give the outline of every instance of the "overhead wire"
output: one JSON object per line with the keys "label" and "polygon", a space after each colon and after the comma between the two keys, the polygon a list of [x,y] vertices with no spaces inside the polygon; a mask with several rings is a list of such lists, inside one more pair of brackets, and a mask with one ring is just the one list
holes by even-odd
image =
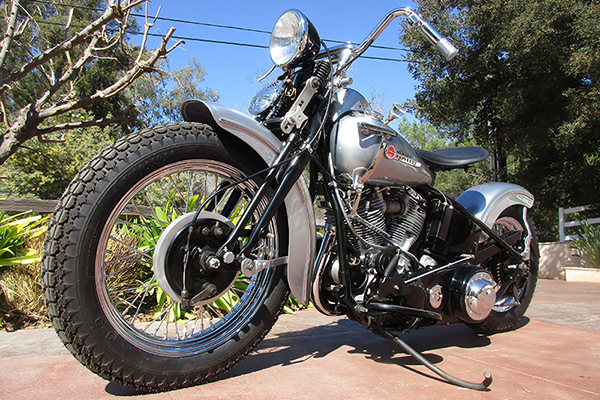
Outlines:
{"label": "overhead wire", "polygon": [[[267,34],[271,35],[270,31],[235,26],[194,21],[175,18],[156,16],[151,19],[177,23],[194,25],[256,33]],[[264,49],[269,49],[268,45],[257,44],[204,38],[174,35],[170,38],[177,40],[215,44]],[[101,12],[105,10],[81,5],[53,2],[46,0],[31,0],[34,2],[48,5],[68,7],[83,9],[91,11]],[[367,56],[363,56],[360,58],[381,61],[405,62],[405,60],[387,57]],[[407,49],[387,46],[371,45],[370,47],[384,50],[401,51],[407,51]],[[345,44],[358,45],[354,43],[331,39],[323,39],[323,41],[340,44]],[[50,21],[36,20],[36,22],[41,24],[60,25],[59,23],[55,23]],[[134,35],[144,35],[144,32],[126,30],[126,33]],[[145,34],[150,37],[161,37],[164,35],[149,32]],[[133,17],[146,18],[146,14],[130,13]],[[74,27],[82,27],[84,26],[71,25]]]}

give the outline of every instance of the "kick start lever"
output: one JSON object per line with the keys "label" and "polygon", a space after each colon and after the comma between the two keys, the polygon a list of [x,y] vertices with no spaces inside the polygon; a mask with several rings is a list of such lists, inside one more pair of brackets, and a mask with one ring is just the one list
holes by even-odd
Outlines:
{"label": "kick start lever", "polygon": [[482,383],[475,383],[462,380],[449,374],[435,366],[422,355],[397,336],[380,327],[379,328],[380,332],[384,337],[394,341],[399,345],[415,359],[423,365],[450,383],[465,388],[481,391],[486,391],[492,382],[493,378],[490,372],[485,371],[484,375],[484,379]]}

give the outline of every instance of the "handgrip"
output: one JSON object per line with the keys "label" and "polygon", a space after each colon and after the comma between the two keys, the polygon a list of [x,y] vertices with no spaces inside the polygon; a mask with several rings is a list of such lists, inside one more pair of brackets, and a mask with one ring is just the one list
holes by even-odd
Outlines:
{"label": "handgrip", "polygon": [[451,61],[458,53],[458,49],[452,45],[448,39],[444,37],[435,44],[436,49],[445,57],[447,61]]}
{"label": "handgrip", "polygon": [[458,53],[458,49],[452,45],[448,39],[446,38],[434,27],[426,21],[418,14],[415,12],[409,15],[408,20],[411,25],[417,25],[423,34],[430,42],[434,44],[436,48],[446,59],[448,61],[452,60]]}
{"label": "handgrip", "polygon": [[[336,74],[346,70],[348,66],[364,53],[373,43],[390,23],[397,17],[402,16],[407,17],[410,25],[417,25],[423,34],[444,56],[448,61],[452,60],[457,54],[458,50],[439,32],[430,24],[426,21],[417,13],[408,8],[399,8],[389,13],[377,26],[371,33],[358,47],[351,49],[351,52],[346,57],[339,60]],[[331,55],[328,53],[322,52],[316,57],[320,59]],[[344,47],[337,50],[341,51],[350,47]]]}

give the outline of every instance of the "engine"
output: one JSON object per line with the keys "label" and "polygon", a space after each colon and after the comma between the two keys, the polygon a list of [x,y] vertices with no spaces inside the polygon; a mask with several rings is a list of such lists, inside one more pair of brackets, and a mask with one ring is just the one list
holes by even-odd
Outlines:
{"label": "engine", "polygon": [[[428,203],[424,197],[410,187],[389,187],[381,189],[369,187],[359,194],[355,193],[345,199],[346,231],[351,289],[355,302],[366,310],[373,311],[384,325],[400,329],[437,323],[445,323],[457,320],[476,322],[486,318],[494,307],[497,287],[489,271],[468,263],[469,257],[450,263],[448,268],[443,268],[426,252],[417,251],[417,243],[426,225]],[[323,312],[333,314],[335,301],[330,295],[341,282],[339,271],[339,261],[333,256],[329,255],[324,263],[328,272],[320,278],[326,288],[316,307]]]}
{"label": "engine", "polygon": [[386,188],[382,190],[369,189],[362,193],[357,205],[352,206],[355,210],[346,210],[351,217],[351,228],[347,229],[348,237],[348,242],[356,255],[364,258],[373,253],[391,245],[408,252],[419,236],[423,228],[426,215],[426,207],[425,200],[411,188]]}

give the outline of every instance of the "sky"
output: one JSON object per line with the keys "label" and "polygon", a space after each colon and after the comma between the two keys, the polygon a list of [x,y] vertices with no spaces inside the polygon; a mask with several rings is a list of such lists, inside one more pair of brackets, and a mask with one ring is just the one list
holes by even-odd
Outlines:
{"label": "sky", "polygon": [[[410,1],[400,0],[360,1],[356,0],[332,1],[319,0],[298,1],[279,0],[275,2],[263,0],[255,1],[151,0],[148,14],[154,16],[160,7],[160,17],[240,27],[270,32],[278,18],[288,9],[295,8],[304,13],[318,30],[320,38],[361,43],[388,12],[396,8],[415,6]],[[193,57],[203,66],[207,73],[203,86],[218,91],[220,95],[219,103],[245,112],[252,98],[261,86],[252,80],[273,66],[267,49],[253,48],[193,41],[187,41],[168,56],[171,68],[176,69],[187,64]],[[388,111],[394,101],[401,103],[413,96],[416,84],[407,70],[407,64],[402,62],[359,59],[354,64],[349,74],[354,82],[351,87],[360,92],[369,100],[373,92],[379,93],[381,105]],[[171,27],[176,27],[175,36],[179,36],[255,44],[268,46],[270,34],[241,31],[158,20],[149,32],[156,34],[166,34]],[[397,18],[383,33],[374,44],[378,45],[400,48],[398,37],[399,28]],[[402,51],[370,48],[364,55],[398,59],[402,58]],[[155,48],[158,44],[157,39],[150,39],[147,48]],[[331,47],[334,43],[326,43]]]}

